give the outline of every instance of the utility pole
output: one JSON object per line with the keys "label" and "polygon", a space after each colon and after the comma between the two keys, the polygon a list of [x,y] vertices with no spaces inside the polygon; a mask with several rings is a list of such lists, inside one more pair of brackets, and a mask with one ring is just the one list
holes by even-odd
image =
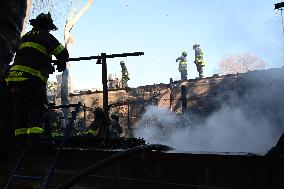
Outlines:
{"label": "utility pole", "polygon": [[275,9],[274,10],[276,9],[281,11],[281,16],[282,26],[283,36],[284,34],[284,27],[283,18],[282,11],[283,13],[284,2],[279,3],[273,4],[275,5]]}

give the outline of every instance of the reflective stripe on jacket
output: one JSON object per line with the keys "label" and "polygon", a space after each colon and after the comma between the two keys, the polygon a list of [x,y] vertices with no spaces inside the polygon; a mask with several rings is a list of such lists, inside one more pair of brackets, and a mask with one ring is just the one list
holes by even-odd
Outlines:
{"label": "reflective stripe on jacket", "polygon": [[49,52],[44,46],[37,43],[31,42],[22,42],[24,43],[20,43],[19,48],[20,49],[27,48],[25,47],[33,48],[39,51],[46,56],[48,56],[50,59],[52,55],[53,54],[49,53]]}
{"label": "reflective stripe on jacket", "polygon": [[187,69],[187,61],[180,61],[179,64],[179,70],[183,70]]}
{"label": "reflective stripe on jacket", "polygon": [[25,128],[15,129],[15,136],[30,134],[42,134],[44,131],[44,129],[40,127],[31,127],[29,128]]}
{"label": "reflective stripe on jacket", "polygon": [[94,135],[96,135],[96,131],[92,129],[90,129],[85,133],[88,134],[96,136]]}
{"label": "reflective stripe on jacket", "polygon": [[50,56],[54,55],[54,56],[58,55],[61,51],[65,49],[65,47],[61,44],[60,44],[50,53],[44,46],[37,43],[31,42],[22,42],[24,43],[20,43],[19,48],[20,49],[27,47],[33,48],[39,51],[45,55],[50,57]]}
{"label": "reflective stripe on jacket", "polygon": [[[22,71],[30,74],[39,78],[46,83],[48,79],[48,77],[42,75],[40,71],[26,66],[19,65],[16,65],[12,66],[10,70],[12,70],[9,72],[12,73],[14,72],[10,72],[13,71]],[[27,79],[29,78],[23,77],[22,78],[20,74],[15,74],[13,77],[13,74],[8,74],[10,75],[6,78],[6,82],[15,81],[22,81]]]}
{"label": "reflective stripe on jacket", "polygon": [[67,49],[51,34],[47,31],[38,30],[33,28],[31,31],[22,36],[21,41],[15,55],[14,64],[15,65],[25,66],[25,68],[21,68],[16,70],[24,71],[41,78],[44,82],[48,78],[49,74],[53,73],[54,69],[51,63],[52,55],[54,55],[58,61],[55,63],[64,68],[69,56]]}
{"label": "reflective stripe on jacket", "polygon": [[205,62],[203,60],[203,53],[201,49],[200,48],[196,48],[195,51],[195,63],[197,64],[201,64],[199,65],[205,66]]}

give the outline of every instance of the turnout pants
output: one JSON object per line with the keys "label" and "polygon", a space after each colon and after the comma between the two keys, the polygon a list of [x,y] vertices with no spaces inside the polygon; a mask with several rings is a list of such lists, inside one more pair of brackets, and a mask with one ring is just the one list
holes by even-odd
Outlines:
{"label": "turnout pants", "polygon": [[181,70],[180,69],[181,79],[182,81],[186,81],[187,79],[187,70],[185,69]]}
{"label": "turnout pants", "polygon": [[43,134],[46,121],[48,113],[48,105],[47,107],[48,102],[47,100],[46,85],[43,81],[36,77],[31,76],[29,79],[22,81],[17,81],[9,82],[10,89],[12,98],[13,118],[13,126],[15,130],[15,134],[16,136],[24,134]]}
{"label": "turnout pants", "polygon": [[198,63],[196,63],[197,70],[199,74],[199,78],[203,78],[204,77],[203,70],[203,65],[202,65]]}

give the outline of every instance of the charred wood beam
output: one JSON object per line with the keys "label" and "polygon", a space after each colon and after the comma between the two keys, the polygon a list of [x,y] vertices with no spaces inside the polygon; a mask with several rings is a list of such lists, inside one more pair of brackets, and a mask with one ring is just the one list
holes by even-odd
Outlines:
{"label": "charred wood beam", "polygon": [[[136,52],[132,53],[127,53],[117,54],[113,54],[105,55],[105,58],[111,58],[120,57],[135,56],[139,56],[144,55],[144,52]],[[90,60],[95,60],[93,59],[101,60],[102,58],[102,56],[98,56],[100,55],[96,56],[92,56],[82,57],[70,58],[69,57],[68,62],[75,61]],[[55,63],[58,61],[56,60],[51,61],[54,63]],[[99,62],[98,60],[97,64],[101,64],[100,60]]]}

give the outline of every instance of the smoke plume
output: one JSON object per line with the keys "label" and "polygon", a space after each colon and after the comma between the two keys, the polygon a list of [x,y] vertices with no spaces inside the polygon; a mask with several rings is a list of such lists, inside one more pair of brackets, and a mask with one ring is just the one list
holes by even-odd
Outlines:
{"label": "smoke plume", "polygon": [[149,106],[141,121],[139,128],[135,133],[135,137],[141,137],[150,143],[162,143],[173,147],[177,150],[183,151],[230,152],[244,152],[249,153],[264,154],[272,147],[276,144],[280,136],[284,130],[282,115],[284,104],[282,97],[284,93],[284,89],[280,87],[284,84],[283,73],[283,69],[276,74],[273,72],[264,72],[261,74],[247,74],[242,81],[243,85],[246,86],[246,91],[241,98],[232,103],[224,103],[219,110],[214,112],[202,122],[195,122],[191,114],[181,116],[174,113],[169,110],[154,106]]}

